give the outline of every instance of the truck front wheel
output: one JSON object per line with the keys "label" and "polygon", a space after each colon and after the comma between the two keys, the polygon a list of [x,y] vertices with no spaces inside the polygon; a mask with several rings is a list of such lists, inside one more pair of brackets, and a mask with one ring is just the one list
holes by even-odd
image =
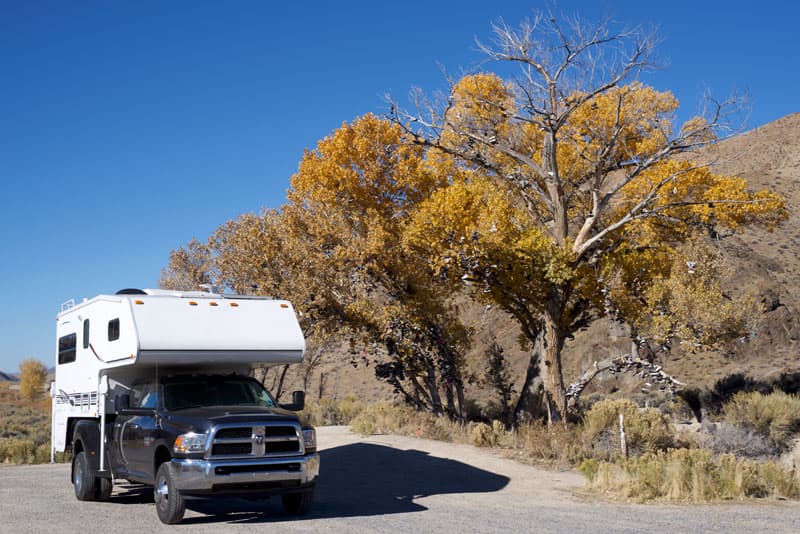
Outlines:
{"label": "truck front wheel", "polygon": [[289,515],[304,515],[308,513],[312,507],[314,491],[312,487],[301,492],[282,495],[282,501],[284,509]]}
{"label": "truck front wheel", "polygon": [[175,486],[169,466],[169,462],[164,462],[159,467],[156,475],[154,491],[154,498],[159,519],[166,524],[177,524],[182,520],[185,513],[185,502],[183,497]]}

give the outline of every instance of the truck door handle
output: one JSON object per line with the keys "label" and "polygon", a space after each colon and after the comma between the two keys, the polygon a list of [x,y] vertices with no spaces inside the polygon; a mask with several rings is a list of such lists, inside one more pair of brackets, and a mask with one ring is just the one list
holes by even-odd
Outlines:
{"label": "truck door handle", "polygon": [[129,427],[133,430],[137,430],[141,428],[140,425],[136,424],[130,424]]}

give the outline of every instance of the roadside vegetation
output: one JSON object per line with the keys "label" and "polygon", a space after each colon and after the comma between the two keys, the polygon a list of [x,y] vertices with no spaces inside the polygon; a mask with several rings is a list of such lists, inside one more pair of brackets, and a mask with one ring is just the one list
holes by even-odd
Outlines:
{"label": "roadside vegetation", "polygon": [[27,391],[27,398],[23,398],[18,390],[12,390],[9,382],[2,382],[0,386],[0,463],[23,464],[42,463],[50,460],[50,404],[49,399],[43,399],[37,390],[32,395]]}
{"label": "roadside vegetation", "polygon": [[[462,423],[414,409],[408,405],[387,403],[362,403],[351,397],[337,401],[330,399],[310,403],[302,415],[305,420],[316,425],[334,424],[351,426],[353,431],[365,435],[392,433],[491,448],[515,460],[547,468],[577,468],[586,478],[589,489],[607,498],[636,501],[708,502],[752,498],[800,499],[800,478],[792,456],[785,455],[800,441],[800,397],[777,389],[769,393],[747,391],[735,393],[705,423],[683,424],[691,410],[685,401],[677,396],[654,408],[644,408],[627,398],[599,400],[587,408],[582,418],[565,425],[549,425],[541,421],[527,422],[511,428],[497,419]],[[623,454],[619,428],[619,415],[623,417],[627,455]],[[725,378],[714,387],[718,390],[737,379]],[[715,399],[713,389],[702,394],[705,399]]]}

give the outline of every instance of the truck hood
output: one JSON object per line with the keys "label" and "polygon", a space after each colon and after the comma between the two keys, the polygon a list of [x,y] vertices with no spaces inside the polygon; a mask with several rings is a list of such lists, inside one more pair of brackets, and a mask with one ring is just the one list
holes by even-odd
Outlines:
{"label": "truck hood", "polygon": [[213,407],[199,407],[169,412],[165,417],[171,425],[181,428],[185,431],[189,431],[201,433],[218,424],[240,423],[245,424],[262,421],[279,422],[277,421],[297,422],[298,418],[295,413],[281,408],[257,406],[217,406]]}

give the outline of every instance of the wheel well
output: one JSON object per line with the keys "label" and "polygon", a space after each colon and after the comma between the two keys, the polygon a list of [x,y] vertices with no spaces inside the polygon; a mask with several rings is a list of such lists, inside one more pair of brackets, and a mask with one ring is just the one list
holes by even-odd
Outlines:
{"label": "wheel well", "polygon": [[158,470],[158,469],[162,463],[167,462],[171,460],[171,455],[165,445],[160,445],[157,449],[155,453],[154,460],[154,477]]}
{"label": "wheel well", "polygon": [[[67,421],[67,426],[65,440],[65,451],[67,451],[71,448],[73,448],[73,435],[74,429],[76,422],[80,420],[76,418],[69,418]],[[73,451],[73,455],[77,453],[76,451]]]}

